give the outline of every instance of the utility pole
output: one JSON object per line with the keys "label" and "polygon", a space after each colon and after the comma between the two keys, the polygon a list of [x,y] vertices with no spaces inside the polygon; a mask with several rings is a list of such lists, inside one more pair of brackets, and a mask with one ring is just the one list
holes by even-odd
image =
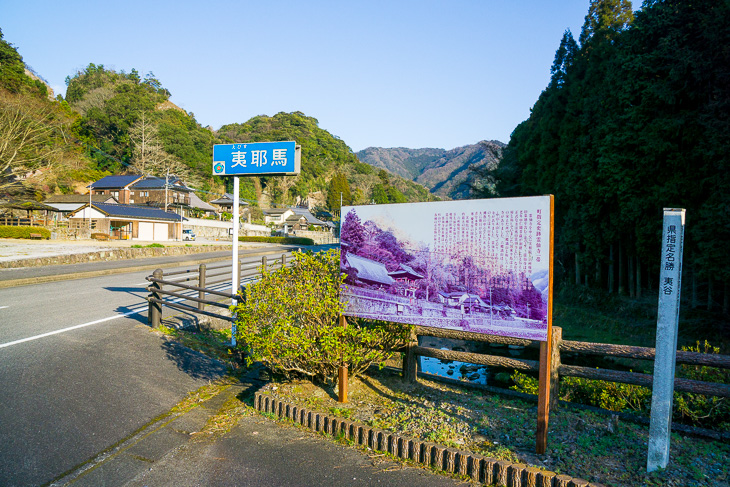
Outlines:
{"label": "utility pole", "polygon": [[91,233],[91,215],[92,195],[92,187],[93,183],[92,182],[89,186],[89,205],[88,209],[89,223],[89,230]]}
{"label": "utility pole", "polygon": [[168,168],[166,173],[165,188],[165,204],[164,208],[166,213],[168,209],[168,195],[169,175],[169,168]]}

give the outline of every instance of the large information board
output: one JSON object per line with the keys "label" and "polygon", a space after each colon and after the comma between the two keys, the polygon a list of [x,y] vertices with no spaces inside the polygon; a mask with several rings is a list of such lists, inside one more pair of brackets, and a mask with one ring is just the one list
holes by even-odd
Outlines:
{"label": "large information board", "polygon": [[229,144],[216,144],[213,148],[213,175],[222,176],[244,176],[249,175],[253,176],[268,175],[296,175],[300,173],[301,162],[300,149],[293,140],[276,142],[241,143]]}
{"label": "large information board", "polygon": [[552,196],[347,207],[342,208],[341,249],[341,271],[347,275],[340,297],[346,304],[345,314],[365,318],[544,341],[548,338],[551,289],[552,237]]}

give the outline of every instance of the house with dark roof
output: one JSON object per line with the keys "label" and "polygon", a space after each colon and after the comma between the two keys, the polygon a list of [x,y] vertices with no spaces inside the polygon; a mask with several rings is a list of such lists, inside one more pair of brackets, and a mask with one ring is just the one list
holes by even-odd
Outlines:
{"label": "house with dark roof", "polygon": [[170,176],[169,178],[157,177],[145,177],[137,181],[130,186],[130,204],[163,207],[167,206],[186,207],[190,207],[190,196],[194,191],[185,185],[182,180],[175,176]]}
{"label": "house with dark roof", "polygon": [[115,239],[129,239],[151,241],[161,241],[181,239],[182,235],[182,224],[185,219],[180,215],[159,208],[120,204],[98,203],[87,204],[69,214],[69,227],[80,232],[90,228],[91,233],[101,233],[106,234]]}
{"label": "house with dark roof", "polygon": [[107,176],[99,180],[92,183],[88,186],[93,195],[101,195],[112,196],[121,204],[130,204],[130,187],[135,183],[144,177],[141,175],[113,175]]}
{"label": "house with dark roof", "polygon": [[174,206],[185,209],[190,207],[190,195],[194,190],[186,186],[180,178],[172,175],[168,178],[158,177],[147,177],[140,175],[115,175],[105,177],[90,184],[89,187],[94,195],[107,195],[114,196],[120,204],[128,204],[154,206],[163,208],[167,206]]}
{"label": "house with dark roof", "polygon": [[[216,206],[220,212],[224,212],[233,213],[233,195],[229,193],[225,193],[223,196],[214,200],[210,201],[210,204]],[[249,203],[239,198],[239,212],[241,212],[245,207],[249,206]]]}

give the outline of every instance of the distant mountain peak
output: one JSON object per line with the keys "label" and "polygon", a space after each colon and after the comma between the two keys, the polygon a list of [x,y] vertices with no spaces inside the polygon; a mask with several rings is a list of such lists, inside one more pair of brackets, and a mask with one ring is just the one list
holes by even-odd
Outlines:
{"label": "distant mountain peak", "polygon": [[505,144],[495,140],[483,140],[473,144],[459,147],[449,150],[437,148],[426,148],[414,149],[402,147],[390,148],[369,147],[356,153],[359,160],[374,167],[384,169],[392,173],[414,181],[428,188],[433,194],[442,198],[459,199],[469,198],[469,184],[473,174],[469,167],[495,169]]}

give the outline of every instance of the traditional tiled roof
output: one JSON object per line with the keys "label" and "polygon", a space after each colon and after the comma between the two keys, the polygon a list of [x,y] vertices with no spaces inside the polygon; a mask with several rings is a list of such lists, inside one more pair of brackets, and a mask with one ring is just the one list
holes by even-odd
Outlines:
{"label": "traditional tiled roof", "polygon": [[349,253],[348,253],[346,257],[348,266],[357,270],[357,279],[374,284],[391,285],[396,281],[389,275],[385,265],[379,262]]}
{"label": "traditional tiled roof", "polygon": [[417,279],[422,279],[425,277],[414,270],[414,269],[409,266],[405,264],[400,264],[400,269],[389,273],[390,276],[394,278],[405,277],[412,279],[412,280]]}
{"label": "traditional tiled roof", "polygon": [[111,176],[107,176],[90,184],[88,187],[95,189],[118,189],[125,188],[143,177],[142,175],[113,175]]}
{"label": "traditional tiled roof", "polygon": [[[233,206],[233,194],[225,193],[222,197],[212,201],[209,203],[223,206]],[[239,198],[239,206],[249,205],[249,203]]]}
{"label": "traditional tiled roof", "polygon": [[191,192],[190,199],[190,206],[196,208],[208,211],[216,211],[216,208],[210,204],[202,200],[195,194]]}

